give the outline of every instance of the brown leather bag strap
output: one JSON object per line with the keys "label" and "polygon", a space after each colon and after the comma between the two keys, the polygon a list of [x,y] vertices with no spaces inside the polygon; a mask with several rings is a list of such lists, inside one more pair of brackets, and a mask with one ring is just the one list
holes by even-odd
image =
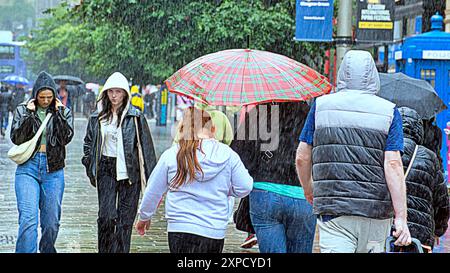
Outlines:
{"label": "brown leather bag strap", "polygon": [[136,133],[138,145],[138,150],[139,166],[141,181],[141,193],[145,190],[147,182],[146,179],[145,173],[144,160],[141,142],[140,139],[139,128],[137,120],[137,117],[135,117],[134,120],[136,129]]}

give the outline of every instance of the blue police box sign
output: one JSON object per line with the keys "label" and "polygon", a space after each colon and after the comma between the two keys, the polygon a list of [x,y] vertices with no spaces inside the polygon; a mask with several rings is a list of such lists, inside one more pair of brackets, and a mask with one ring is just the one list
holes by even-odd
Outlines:
{"label": "blue police box sign", "polygon": [[296,0],[296,25],[295,40],[299,41],[318,42],[328,42],[332,41],[332,29],[333,7],[333,0]]}

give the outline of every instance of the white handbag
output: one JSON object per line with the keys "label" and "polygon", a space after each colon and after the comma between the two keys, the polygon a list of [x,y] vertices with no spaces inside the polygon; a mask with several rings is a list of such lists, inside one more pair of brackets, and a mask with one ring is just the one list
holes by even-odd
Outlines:
{"label": "white handbag", "polygon": [[9,150],[7,155],[11,160],[20,165],[28,161],[33,154],[40,136],[45,128],[52,114],[50,113],[49,112],[39,128],[35,136],[30,140],[19,145],[15,145]]}

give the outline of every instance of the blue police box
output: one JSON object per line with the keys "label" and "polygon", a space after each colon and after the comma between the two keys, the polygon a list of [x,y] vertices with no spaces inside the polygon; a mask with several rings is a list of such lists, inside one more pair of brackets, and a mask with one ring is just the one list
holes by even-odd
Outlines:
{"label": "blue police box", "polygon": [[[395,52],[396,66],[396,71],[401,72],[412,77],[426,80],[433,86],[440,97],[449,108],[450,96],[450,33],[443,32],[443,17],[438,14],[431,17],[431,30],[432,31],[408,38],[404,40],[400,50]],[[448,150],[447,137],[444,132],[447,122],[450,121],[450,110],[447,109],[438,114],[436,122],[438,126],[441,130],[443,135],[442,140],[441,156],[443,160],[443,166],[447,177]]]}

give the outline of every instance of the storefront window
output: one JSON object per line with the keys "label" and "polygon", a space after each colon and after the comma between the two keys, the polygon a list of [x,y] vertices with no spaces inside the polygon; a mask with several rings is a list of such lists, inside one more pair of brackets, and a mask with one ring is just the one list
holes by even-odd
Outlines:
{"label": "storefront window", "polygon": [[14,66],[8,65],[1,65],[0,68],[0,73],[4,73],[5,74],[10,73],[14,73]]}
{"label": "storefront window", "polygon": [[1,45],[3,46],[0,46],[0,59],[14,59],[14,46],[5,45]]}
{"label": "storefront window", "polygon": [[421,79],[428,81],[433,87],[434,89],[435,87],[435,82],[436,74],[435,69],[421,69]]}

